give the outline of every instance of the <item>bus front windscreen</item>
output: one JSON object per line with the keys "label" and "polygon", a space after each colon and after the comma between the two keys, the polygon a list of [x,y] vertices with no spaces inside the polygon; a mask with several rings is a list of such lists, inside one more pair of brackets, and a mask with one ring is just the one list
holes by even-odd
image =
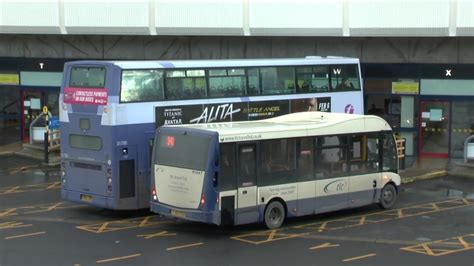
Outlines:
{"label": "bus front windscreen", "polygon": [[207,135],[198,135],[182,131],[177,132],[171,131],[173,132],[163,132],[158,135],[158,140],[155,147],[155,164],[195,170],[205,171],[208,160],[210,146],[211,140],[211,136]]}

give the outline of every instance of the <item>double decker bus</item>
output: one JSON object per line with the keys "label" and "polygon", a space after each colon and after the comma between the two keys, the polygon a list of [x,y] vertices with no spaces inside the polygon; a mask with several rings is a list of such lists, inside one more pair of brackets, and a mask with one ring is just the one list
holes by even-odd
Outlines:
{"label": "double decker bus", "polygon": [[363,95],[359,60],[354,58],[328,57],[308,57],[293,59],[202,60],[154,61],[79,61],[66,63],[60,95],[61,149],[61,195],[64,200],[110,209],[137,209],[149,207],[150,195],[151,156],[156,127],[164,125],[258,120],[295,112],[312,110],[330,112],[363,113]]}
{"label": "double decker bus", "polygon": [[382,208],[390,208],[395,204],[401,179],[398,173],[398,160],[394,136],[387,122],[376,116],[370,116],[315,112],[302,112],[259,121],[231,122],[211,124],[172,126],[162,126],[157,131],[153,162],[151,211],[167,216],[220,225],[236,225],[261,222],[271,229],[280,227],[286,218],[327,212],[379,203]]}

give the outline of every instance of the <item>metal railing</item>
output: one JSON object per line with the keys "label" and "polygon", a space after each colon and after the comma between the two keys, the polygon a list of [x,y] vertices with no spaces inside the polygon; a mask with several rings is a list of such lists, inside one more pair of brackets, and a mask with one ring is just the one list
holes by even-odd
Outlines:
{"label": "metal railing", "polygon": [[398,157],[399,163],[399,168],[401,169],[405,169],[405,147],[406,139],[404,138],[396,137],[397,159]]}

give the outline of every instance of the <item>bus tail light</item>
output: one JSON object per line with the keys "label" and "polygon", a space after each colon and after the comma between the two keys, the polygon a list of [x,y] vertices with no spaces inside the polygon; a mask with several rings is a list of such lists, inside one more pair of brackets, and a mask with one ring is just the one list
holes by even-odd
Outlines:
{"label": "bus tail light", "polygon": [[201,207],[205,205],[206,201],[204,194],[202,194],[200,201],[200,203]]}
{"label": "bus tail light", "polygon": [[107,171],[107,189],[110,194],[112,191],[112,172],[111,168],[108,168]]}
{"label": "bus tail light", "polygon": [[155,186],[153,186],[152,191],[152,197],[154,201],[157,201],[157,196]]}

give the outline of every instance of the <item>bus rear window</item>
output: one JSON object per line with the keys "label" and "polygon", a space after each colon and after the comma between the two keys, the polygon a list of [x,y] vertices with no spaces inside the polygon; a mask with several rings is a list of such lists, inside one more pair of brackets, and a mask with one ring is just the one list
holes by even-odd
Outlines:
{"label": "bus rear window", "polygon": [[205,171],[208,160],[211,138],[210,136],[198,136],[191,133],[183,134],[173,132],[172,134],[162,132],[159,136],[155,150],[155,163],[157,164],[175,167]]}
{"label": "bus rear window", "polygon": [[72,67],[71,71],[70,80],[70,87],[97,88],[104,88],[105,84],[105,76],[106,72],[105,68],[101,67]]}
{"label": "bus rear window", "polygon": [[70,135],[69,136],[69,143],[72,148],[86,149],[91,150],[101,150],[102,146],[102,139],[99,137],[95,136],[91,136],[81,135],[72,134]]}

